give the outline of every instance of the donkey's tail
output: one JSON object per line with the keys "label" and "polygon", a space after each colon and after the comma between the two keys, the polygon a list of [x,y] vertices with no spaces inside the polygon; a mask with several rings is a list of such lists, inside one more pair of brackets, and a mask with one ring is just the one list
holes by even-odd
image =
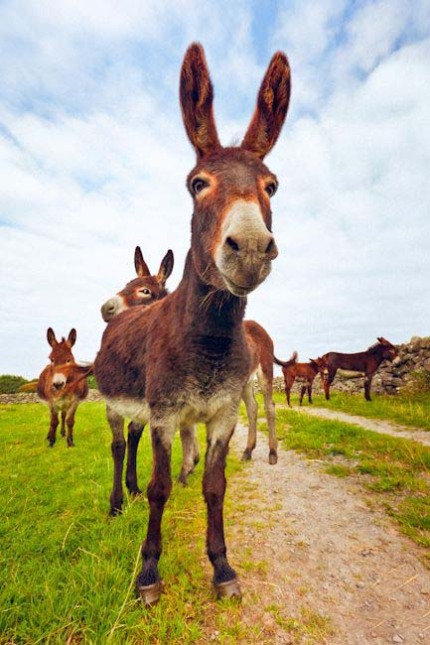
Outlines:
{"label": "donkey's tail", "polygon": [[19,387],[18,391],[21,392],[37,392],[38,380],[39,379],[37,379],[24,384],[23,385]]}
{"label": "donkey's tail", "polygon": [[281,366],[286,367],[288,367],[296,363],[298,358],[298,354],[297,351],[294,351],[291,357],[288,361],[283,361],[279,359],[274,356],[274,363]]}

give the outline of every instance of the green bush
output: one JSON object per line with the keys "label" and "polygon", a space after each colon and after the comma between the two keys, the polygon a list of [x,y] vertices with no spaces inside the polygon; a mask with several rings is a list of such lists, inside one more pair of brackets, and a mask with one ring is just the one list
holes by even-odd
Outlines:
{"label": "green bush", "polygon": [[23,377],[14,375],[0,375],[0,394],[12,394],[17,393],[20,387],[29,381]]}
{"label": "green bush", "polygon": [[403,390],[402,394],[403,393],[410,395],[416,395],[426,393],[430,393],[430,370],[426,369],[423,369],[419,371],[415,371],[411,373],[409,381]]}

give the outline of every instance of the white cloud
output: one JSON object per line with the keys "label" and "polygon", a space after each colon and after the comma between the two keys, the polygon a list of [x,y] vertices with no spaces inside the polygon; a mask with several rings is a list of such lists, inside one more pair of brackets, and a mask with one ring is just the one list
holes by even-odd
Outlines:
{"label": "white cloud", "polygon": [[[133,247],[140,244],[150,267],[155,271],[168,248],[174,248],[176,263],[171,288],[179,281],[190,236],[191,203],[184,180],[195,159],[182,127],[177,95],[179,67],[187,44],[197,38],[204,44],[216,91],[215,112],[221,140],[227,145],[233,136],[241,138],[250,119],[264,66],[251,34],[253,11],[249,3],[210,5],[198,3],[123,3],[46,2],[5,4],[0,29],[5,37],[4,81],[0,93],[0,220],[6,223],[0,257],[0,297],[6,311],[1,322],[2,345],[0,371],[35,376],[47,360],[46,326],[53,326],[58,335],[66,335],[73,325],[78,329],[77,357],[90,360],[97,351],[103,326],[99,312],[100,304],[133,276]],[[297,348],[303,360],[331,349],[360,350],[381,334],[399,343],[414,334],[428,333],[429,229],[428,223],[430,143],[429,124],[429,30],[424,3],[393,1],[351,6],[345,2],[292,3],[273,20],[279,27],[266,50],[285,49],[293,67],[292,109],[283,134],[268,162],[282,183],[273,203],[274,231],[281,252],[266,283],[250,296],[247,314],[263,324],[275,339],[276,352],[282,359]]]}

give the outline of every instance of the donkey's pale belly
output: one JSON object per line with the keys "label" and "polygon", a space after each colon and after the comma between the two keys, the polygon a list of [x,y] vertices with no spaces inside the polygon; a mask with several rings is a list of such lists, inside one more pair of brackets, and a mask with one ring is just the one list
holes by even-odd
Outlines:
{"label": "donkey's pale belly", "polygon": [[[190,396],[186,402],[178,400],[177,405],[167,411],[166,417],[175,418],[175,425],[184,425],[193,424],[199,422],[208,422],[216,416],[219,412],[229,410],[231,411],[232,415],[237,414],[237,408],[232,406],[231,397],[231,391],[219,391],[213,396],[208,399],[200,396]],[[146,400],[138,400],[126,397],[106,397],[106,404],[120,415],[140,423],[145,424],[150,421],[151,413],[150,407]],[[156,410],[152,412],[159,418]]]}

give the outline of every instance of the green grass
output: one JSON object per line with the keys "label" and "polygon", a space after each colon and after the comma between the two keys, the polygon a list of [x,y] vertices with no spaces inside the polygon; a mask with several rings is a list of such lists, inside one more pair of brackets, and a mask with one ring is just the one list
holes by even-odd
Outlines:
{"label": "green grass", "polygon": [[[347,413],[372,418],[389,420],[401,424],[426,430],[430,430],[430,394],[424,393],[411,397],[398,395],[394,396],[372,394],[372,402],[366,401],[362,393],[352,394],[332,391],[330,400],[326,401],[322,394],[313,395],[314,406],[324,407],[328,409],[337,410]],[[274,400],[279,403],[286,403],[284,394],[277,393]],[[298,404],[298,398],[293,393],[292,398],[292,405]]]}
{"label": "green grass", "polygon": [[[0,405],[0,493],[2,501],[0,516],[0,643],[194,643],[204,636],[209,615],[212,628],[218,630],[220,642],[233,642],[238,634],[252,641],[253,628],[242,623],[240,609],[231,602],[215,603],[211,589],[212,568],[205,554],[206,511],[201,492],[201,463],[186,488],[175,482],[163,519],[163,555],[160,562],[160,571],[167,587],[158,606],[147,610],[134,598],[134,581],[141,562],[139,550],[146,530],[148,507],[145,497],[126,501],[123,515],[112,519],[107,516],[112,476],[111,435],[105,420],[104,406],[100,403],[83,403],[77,411],[75,429],[75,448],[68,448],[61,436],[52,450],[47,447],[45,439],[48,428],[48,408],[40,404]],[[148,434],[145,430],[139,450],[139,481],[144,490],[150,476],[151,458]],[[175,440],[172,469],[174,478],[179,474],[181,451]],[[231,454],[229,458],[228,479],[232,479],[243,466]],[[227,539],[232,512],[227,490],[225,518]],[[237,565],[236,554],[231,554],[233,564]]]}
{"label": "green grass", "polygon": [[412,441],[372,432],[351,424],[308,416],[291,410],[277,408],[277,432],[284,448],[296,450],[311,458],[321,460],[327,472],[338,477],[354,476],[355,480],[365,489],[373,493],[377,502],[396,520],[402,532],[410,537],[418,544],[428,549],[430,545],[430,449]]}

